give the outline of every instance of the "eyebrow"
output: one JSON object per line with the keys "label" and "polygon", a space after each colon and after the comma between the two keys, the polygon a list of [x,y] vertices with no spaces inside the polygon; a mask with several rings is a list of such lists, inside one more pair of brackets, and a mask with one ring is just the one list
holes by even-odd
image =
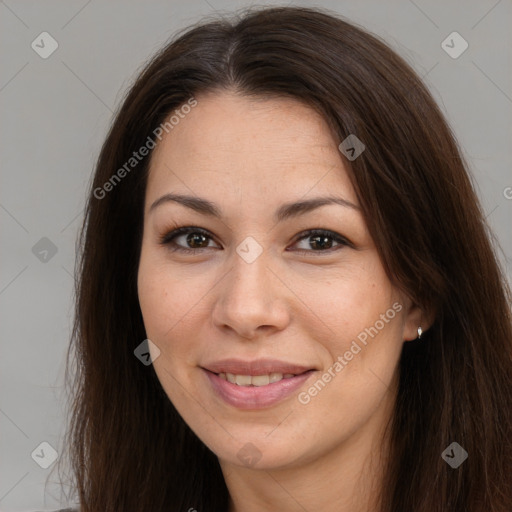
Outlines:
{"label": "eyebrow", "polygon": [[[326,196],[313,198],[296,202],[286,203],[279,207],[275,213],[274,218],[277,222],[281,222],[290,218],[299,216],[325,205],[336,204],[356,210],[360,212],[360,207],[345,199],[333,196]],[[222,218],[222,212],[218,206],[210,201],[199,197],[179,194],[169,193],[154,201],[149,209],[149,213],[153,212],[160,205],[170,202],[175,202],[193,210],[201,214],[218,218]]]}

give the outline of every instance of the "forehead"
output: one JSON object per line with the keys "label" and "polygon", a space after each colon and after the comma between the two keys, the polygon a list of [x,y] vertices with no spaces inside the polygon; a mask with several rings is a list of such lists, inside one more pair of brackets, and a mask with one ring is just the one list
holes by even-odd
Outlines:
{"label": "forehead", "polygon": [[159,142],[152,155],[146,196],[148,202],[167,192],[175,191],[190,194],[221,196],[225,199],[229,195],[249,201],[269,202],[301,197],[309,193],[337,192],[346,199],[357,202],[335,139],[326,122],[314,109],[296,100],[288,98],[250,98],[225,91],[197,96],[197,105],[181,116],[178,123]]}

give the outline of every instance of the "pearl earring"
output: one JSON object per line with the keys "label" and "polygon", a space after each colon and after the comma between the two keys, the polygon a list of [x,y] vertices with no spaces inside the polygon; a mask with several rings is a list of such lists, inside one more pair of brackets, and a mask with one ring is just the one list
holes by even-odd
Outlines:
{"label": "pearl earring", "polygon": [[419,326],[417,330],[418,335],[418,339],[422,339],[421,338],[423,332],[421,326]]}

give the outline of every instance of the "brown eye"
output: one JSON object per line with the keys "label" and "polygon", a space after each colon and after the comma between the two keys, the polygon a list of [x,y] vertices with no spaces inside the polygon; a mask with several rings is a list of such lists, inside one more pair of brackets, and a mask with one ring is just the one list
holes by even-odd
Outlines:
{"label": "brown eye", "polygon": [[[195,254],[205,249],[215,248],[209,244],[214,240],[209,232],[201,228],[195,227],[181,227],[164,235],[160,240],[161,245],[169,246],[172,251],[177,251],[186,254]],[[305,248],[293,249],[291,251],[306,255],[316,253],[314,256],[333,252],[347,246],[353,247],[353,245],[345,238],[337,233],[331,231],[319,229],[313,229],[301,233],[294,244],[304,241],[309,239]],[[183,240],[179,243],[176,242],[181,238]]]}
{"label": "brown eye", "polygon": [[315,235],[309,237],[311,241],[310,242],[311,247],[315,250],[316,249],[328,249],[332,248],[333,242],[333,238],[327,235]]}
{"label": "brown eye", "polygon": [[[173,251],[177,251],[185,253],[194,253],[201,250],[210,248],[209,243],[212,239],[208,232],[200,228],[192,227],[182,227],[164,235],[159,242],[163,245],[170,246]],[[184,240],[180,243],[175,242],[181,238]]]}
{"label": "brown eye", "polygon": [[342,248],[345,246],[352,246],[352,244],[346,239],[337,233],[326,230],[314,229],[300,234],[296,244],[304,240],[307,240],[307,247],[302,249],[293,250],[294,252],[298,252],[302,254],[321,253],[329,253]]}
{"label": "brown eye", "polygon": [[[186,242],[192,246],[194,246],[191,248],[200,248],[207,247],[208,243],[207,236],[202,233],[193,232],[186,235]],[[205,242],[206,240],[206,244],[205,246]]]}

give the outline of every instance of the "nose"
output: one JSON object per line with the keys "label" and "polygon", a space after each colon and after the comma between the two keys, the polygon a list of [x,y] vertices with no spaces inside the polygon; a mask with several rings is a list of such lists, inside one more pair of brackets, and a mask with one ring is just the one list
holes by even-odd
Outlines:
{"label": "nose", "polygon": [[241,337],[250,339],[284,329],[289,323],[290,319],[289,304],[290,291],[270,267],[264,252],[253,263],[248,263],[236,253],[234,257],[234,263],[231,269],[219,284],[217,300],[213,309],[212,318],[214,325],[223,330],[233,330]]}

